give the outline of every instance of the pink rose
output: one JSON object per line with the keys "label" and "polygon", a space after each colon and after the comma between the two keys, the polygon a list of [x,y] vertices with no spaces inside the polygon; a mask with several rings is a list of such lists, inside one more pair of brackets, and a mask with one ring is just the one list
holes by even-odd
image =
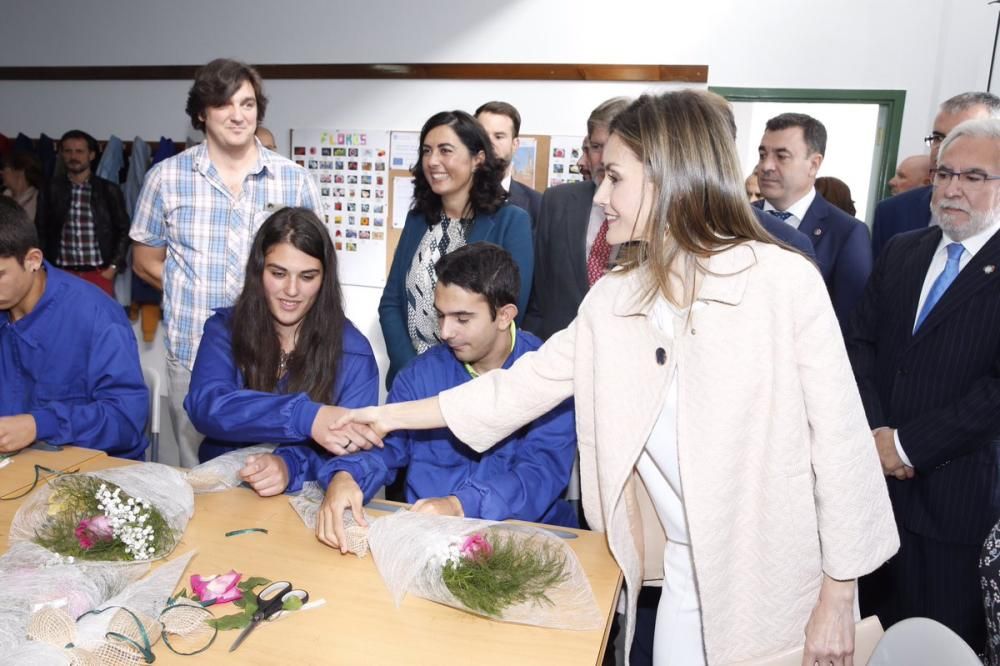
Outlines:
{"label": "pink rose", "polygon": [[107,516],[103,515],[98,515],[90,518],[81,520],[74,532],[74,533],[82,550],[89,550],[98,543],[112,541],[114,537],[113,529]]}
{"label": "pink rose", "polygon": [[232,570],[228,574],[210,576],[203,578],[199,575],[192,575],[190,580],[192,591],[198,598],[202,602],[225,603],[242,598],[242,592],[237,586],[243,575]]}
{"label": "pink rose", "polygon": [[478,560],[487,559],[492,556],[493,549],[490,543],[482,533],[477,533],[468,537],[463,544],[460,550],[461,555],[467,559]]}

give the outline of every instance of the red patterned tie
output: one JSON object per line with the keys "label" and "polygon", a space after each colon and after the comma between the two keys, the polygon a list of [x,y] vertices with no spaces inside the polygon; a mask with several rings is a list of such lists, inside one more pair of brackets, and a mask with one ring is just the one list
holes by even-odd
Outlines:
{"label": "red patterned tie", "polygon": [[592,286],[606,273],[608,266],[611,251],[611,247],[606,240],[609,224],[606,218],[602,223],[590,251],[587,262],[587,273],[589,286]]}

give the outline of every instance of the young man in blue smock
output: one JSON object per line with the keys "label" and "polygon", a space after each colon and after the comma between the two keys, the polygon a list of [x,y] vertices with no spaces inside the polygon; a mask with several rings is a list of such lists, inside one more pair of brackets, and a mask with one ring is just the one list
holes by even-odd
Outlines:
{"label": "young man in blue smock", "polygon": [[[318,469],[317,479],[328,488],[317,522],[317,538],[336,548],[343,543],[343,512],[349,507],[357,518],[361,515],[361,506],[405,469],[407,498],[415,511],[498,520],[517,519],[573,527],[578,526],[575,510],[562,497],[569,480],[576,452],[575,418],[571,400],[516,432],[485,454],[474,453],[447,429],[393,432],[384,439],[384,447],[330,459]],[[443,256],[436,265],[437,283],[433,300],[439,317],[441,343],[412,360],[396,377],[387,401],[398,402],[427,398],[497,368],[508,368],[519,358],[542,345],[533,334],[515,329],[520,283],[518,269],[509,252],[495,245],[478,241]]]}
{"label": "young man in blue smock", "polygon": [[57,445],[73,445],[107,451],[111,455],[141,460],[146,448],[145,425],[150,404],[139,361],[136,339],[122,308],[97,287],[60,270],[44,260],[35,224],[12,199],[0,196],[0,453],[11,454],[41,440]]}

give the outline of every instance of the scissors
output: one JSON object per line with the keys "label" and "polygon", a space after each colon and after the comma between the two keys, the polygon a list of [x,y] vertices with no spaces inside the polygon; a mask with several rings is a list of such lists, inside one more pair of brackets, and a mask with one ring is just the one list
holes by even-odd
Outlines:
{"label": "scissors", "polygon": [[250,633],[263,621],[270,618],[282,609],[284,602],[290,597],[298,597],[303,605],[308,602],[309,596],[305,590],[293,589],[292,583],[285,581],[278,581],[269,585],[257,594],[258,609],[253,615],[250,623],[239,635],[230,648],[229,652],[236,650]]}

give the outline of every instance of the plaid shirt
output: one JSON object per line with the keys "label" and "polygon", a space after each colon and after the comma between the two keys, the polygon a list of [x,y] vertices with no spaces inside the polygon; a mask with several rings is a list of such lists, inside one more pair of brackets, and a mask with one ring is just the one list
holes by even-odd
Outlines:
{"label": "plaid shirt", "polygon": [[92,196],[92,187],[89,181],[81,184],[70,181],[70,203],[66,221],[63,227],[59,254],[56,264],[62,266],[79,266],[100,267],[103,262],[97,239],[93,213],[91,206]]}
{"label": "plaid shirt", "polygon": [[209,157],[206,143],[202,143],[156,165],[147,174],[136,206],[130,233],[133,240],[148,246],[167,247],[163,275],[164,300],[163,305],[167,349],[188,368],[192,368],[205,323],[215,308],[231,306],[243,289],[245,267],[255,233],[271,213],[286,206],[304,206],[312,209],[323,219],[323,212],[315,182],[306,171],[289,160],[263,149],[258,140],[258,161],[245,178],[241,195],[237,198],[227,188]]}

